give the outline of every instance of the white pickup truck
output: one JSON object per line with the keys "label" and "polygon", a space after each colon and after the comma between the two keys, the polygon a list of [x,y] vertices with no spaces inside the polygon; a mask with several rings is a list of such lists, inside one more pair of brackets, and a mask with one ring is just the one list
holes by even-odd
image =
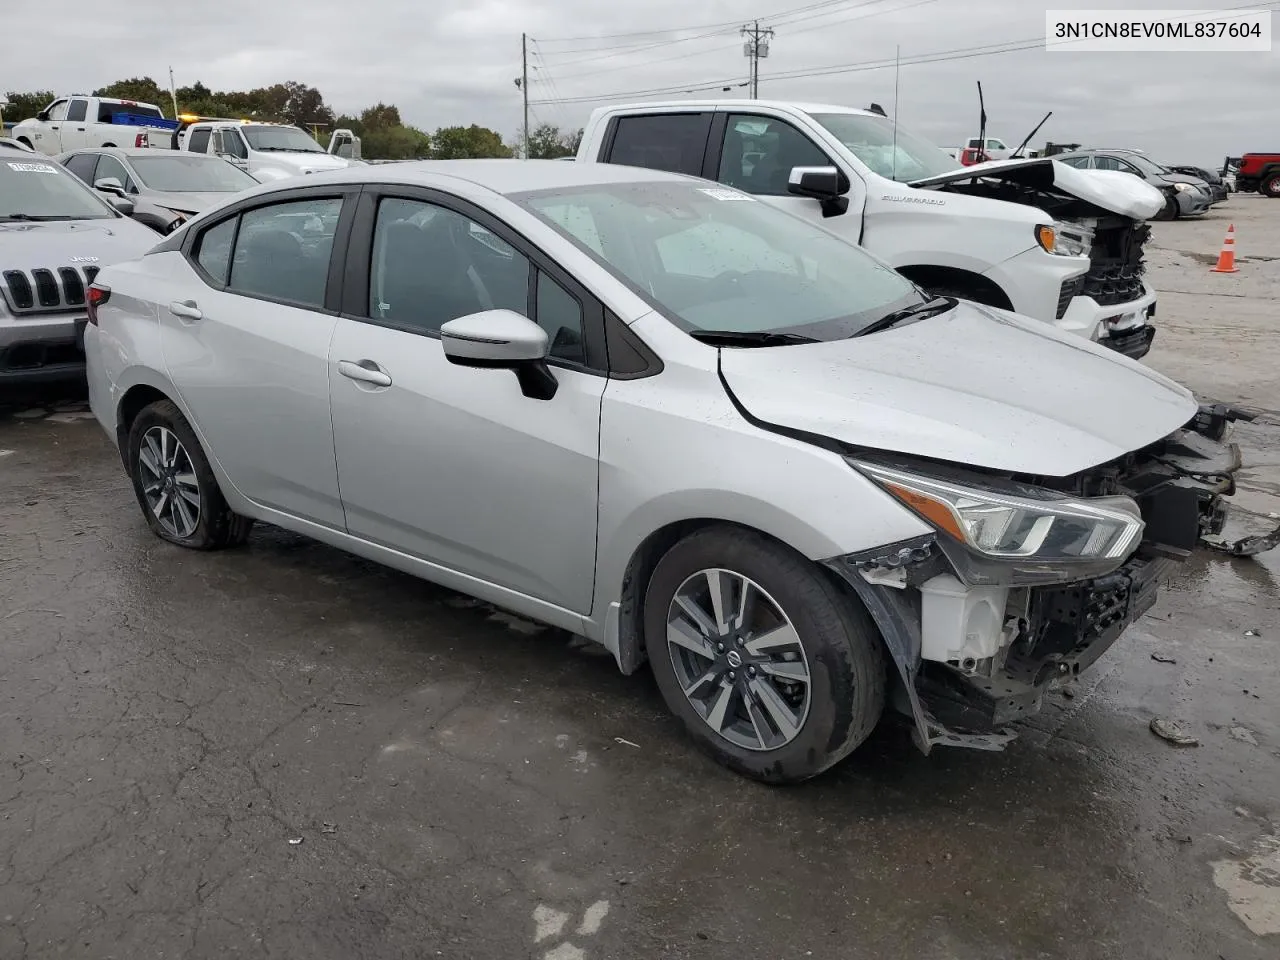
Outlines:
{"label": "white pickup truck", "polygon": [[14,125],[12,137],[44,155],[53,156],[75,149],[103,147],[141,147],[147,140],[170,135],[178,126],[178,121],[166,119],[158,106],[129,100],[74,95],[61,97],[52,102],[33,118],[25,119]]}
{"label": "white pickup truck", "polygon": [[607,162],[679,172],[714,180],[811,220],[856,242],[928,291],[967,299],[1038,319],[1136,358],[1146,355],[1155,333],[1147,319],[1154,315],[1156,295],[1144,277],[1143,248],[1151,228],[1144,222],[1164,207],[1164,196],[1137,178],[1078,170],[1049,159],[1002,160],[964,167],[938,147],[900,127],[884,115],[856,108],[768,101],[721,100],[648,103],[597,109],[586,124],[577,161]]}
{"label": "white pickup truck", "polygon": [[263,182],[343,168],[359,162],[359,140],[348,130],[337,130],[331,137],[328,152],[306,132],[293,125],[251,121],[221,120],[202,120],[188,125],[174,137],[151,137],[151,147],[173,145],[180,150],[221,156]]}

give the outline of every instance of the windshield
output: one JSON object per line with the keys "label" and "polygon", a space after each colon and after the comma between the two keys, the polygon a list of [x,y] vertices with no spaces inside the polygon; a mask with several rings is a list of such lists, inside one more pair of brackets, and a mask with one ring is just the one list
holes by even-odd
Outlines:
{"label": "windshield", "polygon": [[813,119],[823,126],[872,171],[884,177],[904,182],[945,174],[960,168],[959,162],[934,144],[898,127],[895,136],[894,123],[890,119],[876,115],[848,114],[814,114]]}
{"label": "windshield", "polygon": [[1149,174],[1153,174],[1162,175],[1172,173],[1170,169],[1159,164],[1140,154],[1125,154],[1123,159]]}
{"label": "windshield", "polygon": [[324,152],[317,142],[309,135],[297,127],[287,126],[260,126],[247,125],[240,127],[253,150],[266,151],[313,152],[320,153]]}
{"label": "windshield", "polygon": [[[117,216],[113,210],[93,192],[72,175],[50,161],[6,159],[0,162],[0,223],[9,220],[62,220],[107,219]],[[15,151],[4,150],[0,156],[13,155]]]}
{"label": "windshield", "polygon": [[132,156],[130,160],[142,185],[151,190],[162,192],[234,192],[258,185],[258,180],[221,158],[174,152],[143,156]]}
{"label": "windshield", "polygon": [[599,261],[686,332],[787,333],[825,341],[850,337],[893,311],[925,300],[910,282],[857,247],[816,226],[736,190],[716,186],[656,181],[568,187],[512,197]]}

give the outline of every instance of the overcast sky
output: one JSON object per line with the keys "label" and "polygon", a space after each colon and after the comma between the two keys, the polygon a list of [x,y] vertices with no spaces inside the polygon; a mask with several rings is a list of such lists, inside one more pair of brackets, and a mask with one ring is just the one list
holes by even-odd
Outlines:
{"label": "overcast sky", "polygon": [[[1048,53],[1043,46],[1046,8],[1174,8],[1174,0],[801,0],[620,0],[471,0],[471,4],[433,0],[224,0],[196,6],[160,0],[123,0],[106,15],[83,0],[6,0],[3,21],[7,49],[0,61],[0,89],[84,91],[119,78],[148,74],[164,84],[172,65],[178,86],[200,81],[215,89],[243,89],[293,79],[317,86],[334,109],[352,113],[380,100],[398,105],[406,122],[428,129],[475,122],[512,136],[520,129],[521,31],[529,34],[533,121],[578,127],[599,102],[584,98],[662,90],[664,100],[686,96],[666,89],[716,86],[696,95],[746,97],[743,87],[722,95],[718,86],[745,82],[748,69],[737,27],[754,16],[777,31],[761,70],[761,96],[865,106],[874,101],[893,108],[895,45],[901,48],[900,122],[943,146],[977,134],[976,80],[983,83],[991,134],[1016,144],[1049,109],[1055,113],[1035,139],[1139,147],[1168,162],[1220,164],[1224,155],[1280,146],[1280,53]],[[1039,40],[1029,50],[913,64],[913,57]],[[771,79],[773,75],[878,61],[888,66],[805,78]],[[50,23],[89,23],[84,29],[57,30],[55,45],[21,40],[50,34]],[[1245,0],[1183,3],[1182,9],[1239,9]],[[1277,0],[1253,9],[1280,9]]]}

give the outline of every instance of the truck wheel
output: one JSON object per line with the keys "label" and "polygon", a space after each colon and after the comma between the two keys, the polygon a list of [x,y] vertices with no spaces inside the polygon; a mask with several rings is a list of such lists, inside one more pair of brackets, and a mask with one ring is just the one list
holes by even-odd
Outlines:
{"label": "truck wheel", "polygon": [[247,538],[253,521],[231,511],[219,489],[216,479],[192,429],[183,415],[171,401],[163,400],[149,405],[138,414],[129,430],[127,460],[137,499],[151,530],[160,538],[191,549],[211,550],[242,544]]}
{"label": "truck wheel", "polygon": [[1259,191],[1263,196],[1276,199],[1280,199],[1280,173],[1276,173],[1271,175],[1260,184]]}
{"label": "truck wheel", "polygon": [[864,741],[881,717],[886,697],[886,663],[881,640],[867,613],[810,560],[756,533],[724,524],[697,531],[675,545],[657,564],[645,594],[644,636],[655,679],[668,705],[702,749],[730,769],[760,781],[779,784],[806,780],[836,764]]}

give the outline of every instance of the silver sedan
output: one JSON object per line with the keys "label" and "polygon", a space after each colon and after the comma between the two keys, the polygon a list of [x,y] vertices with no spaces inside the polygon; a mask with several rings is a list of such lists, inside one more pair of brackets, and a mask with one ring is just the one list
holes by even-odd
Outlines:
{"label": "silver sedan", "polygon": [[[120,448],[145,520],[162,540],[198,550],[242,544],[255,521],[276,524],[602,643],[629,674],[648,660],[667,703],[703,747],[734,770],[774,783],[805,779],[838,762],[865,739],[887,709],[913,726],[918,746],[1000,747],[1008,723],[1037,709],[1048,684],[1089,666],[1153,603],[1170,556],[1187,555],[1199,531],[1220,529],[1233,466],[1216,415],[1201,415],[1187,390],[1123,356],[1025,318],[923,293],[891,268],[831,233],[730,188],[693,178],[603,164],[461,160],[367,166],[260,187],[194,219],[140,260],[104,270],[93,287],[87,345],[92,410]],[[792,175],[795,191],[831,192],[838,173],[819,166]]]}

